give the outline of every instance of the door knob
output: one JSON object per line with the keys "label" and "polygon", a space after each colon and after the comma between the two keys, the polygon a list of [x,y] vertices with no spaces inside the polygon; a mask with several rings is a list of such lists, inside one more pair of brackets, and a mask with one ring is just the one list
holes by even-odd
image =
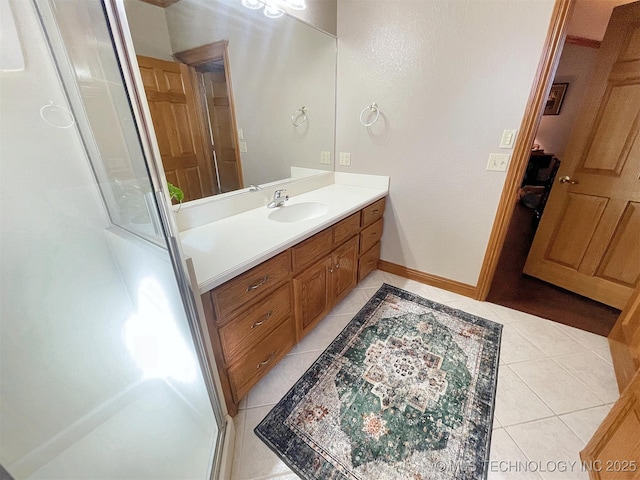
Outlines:
{"label": "door knob", "polygon": [[573,180],[568,176],[563,176],[559,178],[559,182],[562,183],[568,183],[573,185],[578,184],[578,181]]}

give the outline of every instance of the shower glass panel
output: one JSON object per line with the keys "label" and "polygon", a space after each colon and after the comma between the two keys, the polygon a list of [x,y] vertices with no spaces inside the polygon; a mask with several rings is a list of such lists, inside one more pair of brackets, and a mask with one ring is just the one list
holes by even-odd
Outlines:
{"label": "shower glass panel", "polygon": [[[32,3],[14,2],[27,62],[24,72],[0,73],[3,127],[0,131],[0,166],[2,173],[0,232],[2,300],[0,304],[0,467],[15,479],[215,479],[225,429],[220,406],[204,356],[197,323],[172,235],[172,225],[166,219],[167,206],[158,201],[158,179],[145,160],[130,101],[117,59],[103,4],[98,0],[36,0]],[[56,125],[56,117],[47,118],[47,99],[56,98],[55,108],[70,111],[76,123],[70,127]]]}

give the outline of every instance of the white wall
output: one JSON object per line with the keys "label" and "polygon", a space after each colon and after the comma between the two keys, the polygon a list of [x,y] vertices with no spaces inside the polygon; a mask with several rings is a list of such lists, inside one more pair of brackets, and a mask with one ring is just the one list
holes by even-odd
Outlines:
{"label": "white wall", "polygon": [[132,38],[135,48],[137,54],[169,61],[174,61],[164,9],[160,7],[138,0],[125,0],[124,3]]}
{"label": "white wall", "polygon": [[[337,152],[351,152],[351,167],[337,167],[338,171],[390,175],[391,183],[382,247],[382,259],[421,271],[472,285],[476,284],[505,178],[505,173],[485,171],[490,152],[500,152],[499,145],[503,129],[519,128],[541,53],[553,6],[553,0],[503,0],[488,2],[465,0],[450,2],[407,0],[339,0],[338,5],[338,51]],[[368,130],[358,120],[361,110],[373,101],[377,102],[382,112],[380,120]]]}
{"label": "white wall", "polygon": [[596,40],[602,40],[604,36],[613,8],[619,5],[630,3],[632,0],[576,0],[572,14],[567,27],[567,34],[580,37]]}
{"label": "white wall", "polygon": [[337,33],[337,0],[305,0],[307,9],[299,10],[283,7],[286,12],[322,30],[335,36]]}
{"label": "white wall", "polygon": [[59,129],[46,124],[39,116],[39,109],[51,100],[63,106],[66,102],[31,2],[13,0],[12,5],[27,66],[23,72],[0,72],[0,106],[3,121],[0,130],[0,206],[1,210],[0,243],[1,252],[0,279],[2,292],[0,334],[1,369],[0,414],[0,461],[11,473],[14,463],[139,377],[121,340],[120,326],[131,310],[131,304],[103,234],[108,221],[76,129]]}
{"label": "white wall", "polygon": [[570,44],[565,44],[553,83],[569,83],[561,108],[559,115],[547,115],[543,116],[538,129],[535,142],[541,146],[546,152],[555,154],[561,160],[575,120],[582,107],[583,99],[593,71],[598,53],[597,49]]}

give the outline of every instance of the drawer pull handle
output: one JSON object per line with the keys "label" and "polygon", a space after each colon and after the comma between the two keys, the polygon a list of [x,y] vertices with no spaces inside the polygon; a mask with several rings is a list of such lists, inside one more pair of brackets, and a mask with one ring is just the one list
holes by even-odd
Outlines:
{"label": "drawer pull handle", "polygon": [[260,281],[254,284],[248,286],[246,290],[248,292],[250,292],[260,287],[265,284],[268,280],[269,279],[269,275],[265,275]]}
{"label": "drawer pull handle", "polygon": [[370,237],[374,237],[378,235],[378,232],[371,232],[370,235]]}
{"label": "drawer pull handle", "polygon": [[267,360],[263,361],[258,364],[256,368],[258,369],[270,363],[274,357],[276,352],[277,351],[273,351]]}
{"label": "drawer pull handle", "polygon": [[272,310],[270,310],[266,315],[266,316],[263,320],[255,322],[251,327],[251,329],[253,329],[263,324],[268,320],[269,320],[272,315]]}
{"label": "drawer pull handle", "polygon": [[373,215],[374,214],[376,214],[380,211],[377,209],[376,209],[372,210]]}

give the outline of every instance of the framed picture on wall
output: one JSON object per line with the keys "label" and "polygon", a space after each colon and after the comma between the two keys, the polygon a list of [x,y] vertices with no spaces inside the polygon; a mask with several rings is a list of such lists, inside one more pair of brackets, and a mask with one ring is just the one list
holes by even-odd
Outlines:
{"label": "framed picture on wall", "polygon": [[567,90],[569,83],[554,83],[551,88],[545,107],[543,115],[559,115],[563,100]]}

